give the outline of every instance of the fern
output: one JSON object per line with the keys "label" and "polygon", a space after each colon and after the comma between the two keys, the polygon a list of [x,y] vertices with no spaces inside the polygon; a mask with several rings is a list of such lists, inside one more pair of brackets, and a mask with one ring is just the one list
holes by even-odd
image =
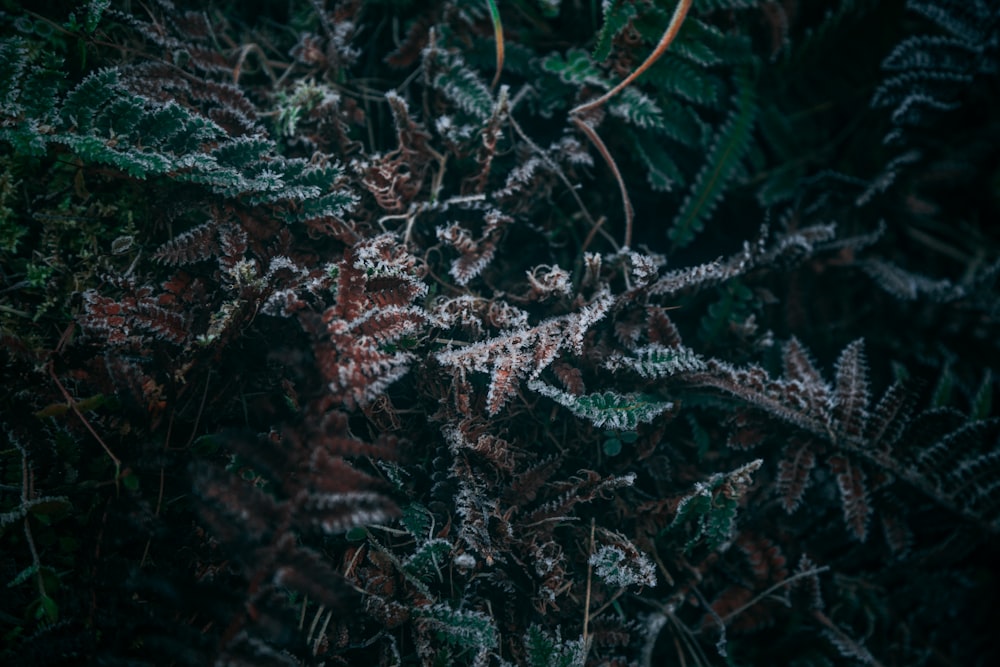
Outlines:
{"label": "fern", "polygon": [[586,647],[583,639],[571,640],[564,640],[558,627],[553,635],[539,625],[535,624],[528,628],[523,639],[527,660],[526,664],[530,667],[584,667],[586,660]]}
{"label": "fern", "polygon": [[618,429],[622,430],[633,429],[640,423],[648,423],[664,412],[674,407],[668,402],[656,401],[654,397],[638,394],[617,394],[613,392],[575,396],[559,390],[541,381],[533,380],[527,385],[533,390],[567,407],[575,416],[590,421],[596,428]]}
{"label": "fern", "polygon": [[718,133],[708,152],[705,165],[695,178],[691,188],[668,231],[668,236],[676,247],[687,245],[703,227],[706,220],[711,214],[738,168],[739,163],[749,148],[757,112],[754,89],[746,75],[737,77],[738,94],[734,99],[735,107]]}
{"label": "fern", "polygon": [[691,535],[682,549],[689,551],[702,541],[712,551],[722,548],[732,539],[735,526],[735,520],[741,499],[751,484],[752,476],[763,464],[763,460],[758,459],[726,473],[716,473],[703,482],[698,482],[692,492],[682,497],[678,503],[675,517],[668,529],[673,531],[688,530]]}
{"label": "fern", "polygon": [[647,379],[662,378],[681,373],[704,370],[705,365],[702,359],[690,349],[679,346],[667,347],[657,344],[651,344],[636,349],[631,355],[617,355],[612,357],[605,363],[605,367],[613,370],[628,369]]}
{"label": "fern", "polygon": [[431,84],[463,111],[484,122],[490,117],[494,106],[494,101],[488,87],[474,71],[468,68],[460,55],[443,50],[435,45],[426,51],[424,60]]}
{"label": "fern", "polygon": [[418,617],[439,639],[461,650],[474,652],[478,656],[484,656],[490,651],[495,649],[498,641],[498,631],[492,619],[487,614],[478,611],[455,609],[444,602],[419,609]]}

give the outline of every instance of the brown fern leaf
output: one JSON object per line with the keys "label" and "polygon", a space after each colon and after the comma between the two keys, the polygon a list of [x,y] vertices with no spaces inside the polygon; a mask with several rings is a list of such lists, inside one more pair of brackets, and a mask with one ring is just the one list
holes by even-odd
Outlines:
{"label": "brown fern leaf", "polygon": [[272,580],[275,585],[301,592],[316,602],[336,611],[340,616],[356,609],[357,597],[352,587],[345,581],[344,577],[331,566],[327,558],[313,550],[297,544],[293,535],[289,532],[279,541],[277,558],[278,566],[274,571]]}
{"label": "brown fern leaf", "polygon": [[860,438],[864,433],[868,416],[867,411],[870,399],[867,371],[863,347],[863,339],[858,339],[847,346],[841,354],[836,364],[836,378],[832,414],[834,421],[833,426],[838,433],[853,438]]}
{"label": "brown fern leaf", "polygon": [[518,349],[498,358],[494,364],[487,396],[487,410],[490,415],[496,415],[511,397],[517,392],[520,382],[531,370],[531,364],[530,359],[523,349]]}
{"label": "brown fern leaf", "polygon": [[904,558],[912,549],[915,539],[914,535],[907,517],[904,504],[898,500],[894,499],[888,502],[881,502],[879,510],[879,516],[884,538],[893,555],[898,558]]}
{"label": "brown fern leaf", "polygon": [[827,424],[808,408],[808,401],[795,400],[795,396],[805,396],[801,383],[789,382],[772,379],[764,369],[752,365],[745,368],[738,368],[715,358],[706,360],[705,371],[688,376],[694,385],[713,387],[743,400],[768,414],[815,434],[825,436],[828,432]]}
{"label": "brown fern leaf", "polygon": [[528,377],[534,379],[553,361],[560,352],[568,348],[576,354],[582,353],[584,333],[608,312],[614,301],[608,293],[602,293],[577,313],[551,318],[529,329],[511,331],[506,334],[462,347],[439,352],[436,357],[440,363],[453,369],[457,376],[473,371],[492,373],[487,399],[487,412],[492,415],[497,414],[517,391],[522,380]]}
{"label": "brown fern leaf", "polygon": [[523,526],[531,526],[545,520],[568,515],[577,504],[589,502],[615,489],[633,485],[636,477],[633,473],[621,476],[602,477],[599,473],[588,470],[580,470],[577,476],[565,481],[554,483],[553,487],[561,494],[555,499],[544,504],[527,515],[518,523]]}
{"label": "brown fern leaf", "polygon": [[702,619],[702,628],[709,630],[718,625],[717,617],[727,621],[727,628],[735,633],[746,634],[763,630],[774,625],[775,620],[773,614],[766,603],[762,601],[747,607],[755,595],[753,591],[743,586],[735,585],[724,590],[710,605],[714,613],[705,614]]}
{"label": "brown fern leaf", "polygon": [[164,308],[150,298],[146,297],[136,301],[133,314],[135,326],[143,328],[162,340],[181,346],[189,338],[189,320],[185,315]]}
{"label": "brown fern leaf", "polygon": [[817,369],[807,349],[793,336],[783,347],[782,354],[784,377],[781,400],[787,405],[821,423],[828,423],[831,397],[831,389]]}
{"label": "brown fern leaf", "polygon": [[94,290],[83,292],[84,314],[79,317],[80,323],[89,334],[102,337],[109,345],[143,344],[146,335],[151,334],[162,340],[179,345],[183,344],[189,337],[189,321],[187,317],[166,307],[173,304],[173,299],[168,295],[163,300],[153,297],[153,288],[147,285],[137,286],[130,280],[117,280],[124,292],[120,297],[114,298],[101,295]]}
{"label": "brown fern leaf", "polygon": [[579,396],[586,393],[586,389],[581,370],[577,367],[564,362],[556,362],[552,367],[554,373],[567,392],[573,395]]}
{"label": "brown fern leaf", "polygon": [[650,343],[659,344],[669,348],[681,347],[682,343],[679,331],[667,314],[665,308],[658,306],[649,306],[646,310],[647,336]]}
{"label": "brown fern leaf", "polygon": [[542,487],[559,468],[563,461],[563,457],[559,455],[553,455],[539,461],[529,468],[521,472],[514,478],[511,484],[504,492],[504,501],[518,505],[522,505],[533,501]]}
{"label": "brown fern leaf", "polygon": [[387,352],[376,338],[369,336],[358,336],[343,321],[333,320],[327,326],[328,340],[316,342],[317,366],[326,381],[332,396],[349,408],[366,405],[407,372],[415,356],[406,352]]}
{"label": "brown fern leaf", "polygon": [[847,457],[840,455],[835,455],[827,458],[827,463],[836,476],[837,483],[840,490],[845,522],[849,531],[857,539],[863,543],[867,538],[869,522],[872,510],[869,500],[865,474],[857,465],[853,464]]}
{"label": "brown fern leaf", "polygon": [[256,546],[270,537],[285,523],[287,508],[262,490],[229,473],[207,465],[195,466],[192,475],[195,489],[200,501],[198,508],[202,518],[220,539],[237,545]]}
{"label": "brown fern leaf", "polygon": [[381,480],[359,470],[343,459],[332,455],[324,449],[317,449],[310,457],[308,468],[315,480],[314,486],[318,492],[326,494],[341,494],[350,492],[360,488],[377,488],[382,485]]}
{"label": "brown fern leaf", "polygon": [[747,530],[737,538],[735,544],[746,557],[753,573],[755,581],[760,584],[768,584],[784,580],[788,576],[787,561],[779,546],[770,539]]}
{"label": "brown fern leaf", "polygon": [[409,67],[420,58],[421,53],[428,41],[429,30],[436,20],[430,13],[423,13],[413,20],[405,36],[400,42],[394,51],[385,56],[384,61],[392,67],[403,68]]}
{"label": "brown fern leaf", "polygon": [[248,239],[246,231],[237,225],[229,222],[219,226],[218,237],[219,263],[224,270],[232,271],[241,260],[243,260],[248,248]]}
{"label": "brown fern leaf", "polygon": [[730,448],[743,451],[749,450],[758,446],[763,443],[769,432],[768,423],[756,414],[745,410],[735,413],[729,421],[732,430],[727,438],[726,444]]}
{"label": "brown fern leaf", "polygon": [[459,285],[465,285],[481,273],[493,259],[503,226],[512,221],[511,217],[501,214],[497,209],[490,209],[484,216],[483,228],[478,238],[474,238],[469,230],[455,223],[445,227],[439,227],[436,231],[438,239],[458,251],[460,256],[453,261],[449,273]]}
{"label": "brown fern leaf", "polygon": [[785,447],[782,460],[779,464],[779,473],[776,482],[776,491],[786,512],[790,514],[798,508],[810,480],[810,474],[816,463],[816,458],[809,440],[794,439]]}
{"label": "brown fern leaf", "polygon": [[909,423],[915,408],[916,400],[916,394],[902,383],[896,381],[885,393],[871,412],[868,418],[864,435],[866,442],[872,447],[887,449],[897,442]]}
{"label": "brown fern leaf", "polygon": [[353,249],[347,249],[343,260],[338,264],[337,287],[337,297],[336,304],[329,314],[331,318],[335,317],[349,322],[358,318],[365,310],[366,303],[365,294],[366,282],[364,272],[360,267],[355,266]]}
{"label": "brown fern leaf", "polygon": [[796,380],[812,387],[824,387],[829,394],[829,388],[816,367],[808,351],[796,338],[792,337],[784,346],[782,352],[782,357],[784,376],[790,380]]}
{"label": "brown fern leaf", "polygon": [[406,101],[391,89],[386,95],[386,99],[390,107],[397,133],[398,150],[405,156],[412,169],[421,167],[414,161],[421,161],[425,162],[431,159],[431,149],[427,141],[432,137],[423,126],[412,119]]}
{"label": "brown fern leaf", "polygon": [[792,593],[804,594],[808,608],[815,610],[821,610],[825,608],[819,576],[815,571],[817,567],[815,562],[806,554],[802,554],[797,565],[795,575],[802,575],[808,571],[809,575],[801,576],[794,581],[791,587]]}
{"label": "brown fern leaf", "polygon": [[219,248],[217,237],[219,222],[213,218],[206,222],[196,226],[178,235],[158,248],[153,255],[154,259],[163,263],[175,266],[190,264],[208,259],[218,254]]}
{"label": "brown fern leaf", "polygon": [[637,321],[635,317],[628,319],[619,319],[615,321],[614,326],[615,337],[620,344],[627,348],[634,348],[638,343],[643,330],[642,322]]}
{"label": "brown fern leaf", "polygon": [[391,342],[413,333],[429,319],[422,309],[413,307],[388,306],[380,310],[370,310],[350,323],[351,335],[368,337],[381,344]]}

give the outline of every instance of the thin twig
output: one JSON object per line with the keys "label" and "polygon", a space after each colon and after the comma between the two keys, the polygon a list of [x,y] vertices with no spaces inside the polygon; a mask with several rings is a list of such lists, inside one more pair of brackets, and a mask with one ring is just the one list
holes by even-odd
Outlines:
{"label": "thin twig", "polygon": [[623,178],[607,148],[593,127],[580,118],[580,114],[598,108],[633,82],[662,56],[675,38],[690,8],[691,0],[680,0],[664,33],[656,47],[646,60],[617,85],[600,97],[577,106],[569,111],[569,117],[597,148],[606,162],[612,170],[622,192],[626,226],[624,244],[625,249],[631,247],[633,221],[634,213]]}
{"label": "thin twig", "polygon": [[[29,518],[29,513],[25,512],[23,523],[25,538],[31,554],[40,596],[47,597],[41,566],[41,562],[30,527]],[[15,443],[21,454],[22,462],[22,478],[21,501],[22,506],[26,505],[34,494],[30,464],[26,449],[19,444]]]}
{"label": "thin twig", "polygon": [[590,605],[592,585],[592,566],[590,558],[594,552],[595,529],[596,527],[594,518],[591,522],[590,540],[588,555],[587,575],[584,608],[584,616],[582,634],[583,643],[585,647],[589,646],[589,631]]}
{"label": "thin twig", "polygon": [[514,118],[512,112],[515,105],[511,104],[511,112],[507,117],[516,134],[536,153],[546,166],[550,168],[565,186],[575,200],[580,211],[591,226],[593,231],[594,227],[613,247],[616,253],[619,249],[618,243],[612,235],[602,228],[600,223],[596,222],[586,207],[573,184],[558,165],[548,155],[545,151],[526,135]]}
{"label": "thin twig", "polygon": [[115,466],[115,480],[116,492],[119,492],[119,482],[121,466],[121,461],[114,454],[109,447],[79,410],[75,401],[64,387],[55,374],[52,360],[48,365],[48,371],[50,376],[62,394],[71,409],[83,423],[87,429],[98,442],[113,462]]}
{"label": "thin twig", "polygon": [[495,0],[487,0],[493,26],[496,48],[496,72],[491,84],[491,89],[496,87],[499,81],[501,75],[505,57],[503,29],[499,12]]}
{"label": "thin twig", "polygon": [[634,212],[623,177],[608,149],[592,126],[578,117],[572,116],[572,121],[588,138],[595,145],[609,167],[619,185],[622,197],[625,217],[625,234],[623,248],[631,247]]}
{"label": "thin twig", "polygon": [[745,604],[722,617],[722,621],[727,624],[730,620],[756,604],[775,591],[779,589],[787,586],[802,578],[817,575],[829,570],[829,566],[822,566],[799,572],[773,585],[756,596]]}
{"label": "thin twig", "polygon": [[691,6],[691,0],[680,0],[666,29],[657,46],[647,59],[621,82],[602,96],[578,106],[570,111],[570,115],[577,115],[601,106],[611,98],[633,82],[662,56],[675,38]]}

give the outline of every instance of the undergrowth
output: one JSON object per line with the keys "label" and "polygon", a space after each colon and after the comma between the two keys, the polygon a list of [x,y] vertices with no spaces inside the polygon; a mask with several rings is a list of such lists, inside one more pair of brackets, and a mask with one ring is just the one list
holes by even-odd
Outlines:
{"label": "undergrowth", "polygon": [[1000,657],[994,631],[1000,513],[1000,418],[995,400],[1000,272],[997,57],[1000,8],[986,0],[725,0],[434,2],[321,0],[262,3],[92,0],[86,4],[5,2],[0,17],[0,311],[4,387],[0,395],[0,614],[3,661],[24,665],[992,665]]}

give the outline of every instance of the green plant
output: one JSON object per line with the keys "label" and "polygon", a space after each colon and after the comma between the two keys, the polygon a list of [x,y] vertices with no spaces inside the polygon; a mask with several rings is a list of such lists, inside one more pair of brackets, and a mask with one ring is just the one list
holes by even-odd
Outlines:
{"label": "green plant", "polygon": [[602,4],[312,1],[249,7],[234,2],[134,4],[96,0],[75,8],[7,6],[0,16],[0,332],[4,344],[0,463],[1,659],[30,665],[101,664],[653,665],[993,664],[999,653],[989,629],[1000,521],[1000,421],[993,398],[997,352],[998,194],[994,152],[997,10],[982,0],[843,0],[825,8],[789,0],[621,0]]}

